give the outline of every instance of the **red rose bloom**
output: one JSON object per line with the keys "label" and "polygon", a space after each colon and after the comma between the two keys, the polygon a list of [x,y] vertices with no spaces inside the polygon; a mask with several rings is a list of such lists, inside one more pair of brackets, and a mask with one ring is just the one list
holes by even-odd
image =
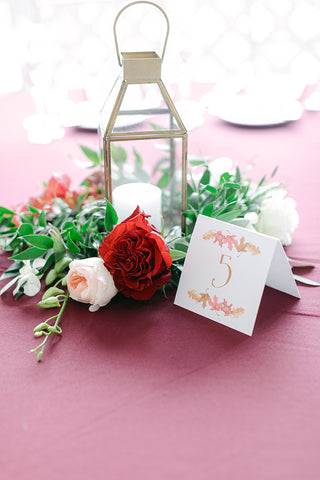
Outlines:
{"label": "red rose bloom", "polygon": [[110,234],[104,238],[99,248],[99,253],[106,267],[112,275],[116,288],[126,296],[139,300],[146,300],[150,299],[157,289],[169,281],[171,277],[170,267],[172,263],[172,258],[169,252],[169,248],[159,231],[145,218],[149,217],[137,207],[131,216],[116,226]]}

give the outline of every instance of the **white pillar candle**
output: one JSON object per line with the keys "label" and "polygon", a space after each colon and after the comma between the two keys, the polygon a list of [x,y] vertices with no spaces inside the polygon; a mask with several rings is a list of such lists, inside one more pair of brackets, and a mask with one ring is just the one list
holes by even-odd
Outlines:
{"label": "white pillar candle", "polygon": [[161,189],[154,185],[146,183],[128,183],[115,188],[112,194],[112,203],[118,215],[119,223],[131,215],[138,205],[147,215],[151,215],[151,217],[147,219],[161,231],[161,227],[162,223],[161,218]]}

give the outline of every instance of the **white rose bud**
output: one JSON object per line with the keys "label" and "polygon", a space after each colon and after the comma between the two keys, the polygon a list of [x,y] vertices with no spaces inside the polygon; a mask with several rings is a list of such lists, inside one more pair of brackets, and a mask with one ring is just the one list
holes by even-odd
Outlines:
{"label": "white rose bud", "polygon": [[114,284],[112,275],[110,273],[106,268],[102,259],[98,257],[93,257],[81,260],[74,260],[70,263],[67,278],[67,285],[71,298],[79,302],[91,304],[89,308],[91,312],[97,311],[101,307],[107,305],[110,301],[118,292]]}
{"label": "white rose bud", "polygon": [[261,233],[275,237],[280,239],[281,243],[286,246],[292,243],[291,235],[299,224],[299,216],[295,207],[296,205],[294,200],[289,197],[284,198],[286,194],[286,191],[278,191],[272,198],[265,200],[262,204],[258,222],[255,226],[256,230]]}

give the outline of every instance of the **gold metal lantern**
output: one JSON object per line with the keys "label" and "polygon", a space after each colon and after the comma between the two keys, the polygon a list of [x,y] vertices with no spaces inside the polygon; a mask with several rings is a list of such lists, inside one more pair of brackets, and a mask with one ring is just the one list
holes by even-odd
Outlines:
{"label": "gold metal lantern", "polygon": [[[161,68],[166,48],[169,31],[169,19],[161,7],[149,1],[136,1],[122,8],[116,17],[114,24],[114,36],[119,65],[122,67],[122,73],[117,79],[101,111],[100,126],[101,147],[103,152],[105,172],[105,195],[112,202],[121,218],[122,204],[118,206],[118,188],[123,185],[124,202],[132,212],[136,207],[136,202],[148,214],[148,209],[153,209],[152,198],[153,194],[152,185],[161,189],[161,213],[167,230],[180,223],[183,231],[185,230],[185,220],[181,213],[186,207],[187,143],[187,131],[161,78]],[[148,4],[157,8],[164,16],[167,28],[161,57],[154,51],[120,52],[117,37],[117,23],[120,16],[126,9],[137,4]],[[160,221],[152,215],[151,221],[156,225]],[[129,173],[125,171],[125,166],[129,167]],[[149,170],[146,174],[145,165]],[[148,189],[150,184],[150,194]]]}

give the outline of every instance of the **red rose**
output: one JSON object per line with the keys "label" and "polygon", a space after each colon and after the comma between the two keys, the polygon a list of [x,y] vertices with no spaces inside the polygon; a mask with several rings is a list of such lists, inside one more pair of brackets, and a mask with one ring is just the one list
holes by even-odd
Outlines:
{"label": "red rose", "polygon": [[106,267],[112,275],[116,288],[126,296],[139,300],[146,300],[150,299],[157,289],[169,281],[171,277],[170,267],[172,263],[172,258],[169,252],[169,248],[159,231],[145,218],[148,217],[138,206],[131,216],[116,226],[110,234],[104,238],[99,248],[99,253],[103,260]]}

